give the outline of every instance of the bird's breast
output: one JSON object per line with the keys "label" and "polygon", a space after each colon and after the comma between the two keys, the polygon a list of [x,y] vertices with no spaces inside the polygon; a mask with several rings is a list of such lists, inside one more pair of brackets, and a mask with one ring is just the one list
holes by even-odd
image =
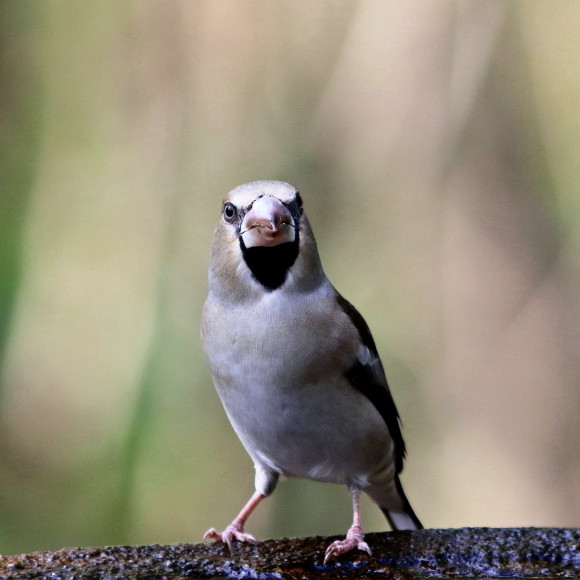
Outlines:
{"label": "bird's breast", "polygon": [[357,342],[356,329],[347,323],[347,319],[340,310],[332,308],[332,296],[288,296],[278,292],[264,293],[262,298],[249,305],[227,306],[208,299],[205,307],[202,326],[204,346],[219,391],[231,388],[244,391],[256,389],[280,390],[318,382],[323,378],[347,370],[355,359]]}
{"label": "bird's breast", "polygon": [[391,443],[387,427],[371,403],[349,384],[345,373],[355,359],[358,342],[356,331],[339,310],[325,306],[324,300],[303,300],[297,304],[286,304],[271,297],[243,310],[227,309],[207,303],[204,315],[204,342],[216,387],[230,420],[242,442],[253,458],[286,474],[328,481],[345,482],[360,473],[368,473],[383,461]]}

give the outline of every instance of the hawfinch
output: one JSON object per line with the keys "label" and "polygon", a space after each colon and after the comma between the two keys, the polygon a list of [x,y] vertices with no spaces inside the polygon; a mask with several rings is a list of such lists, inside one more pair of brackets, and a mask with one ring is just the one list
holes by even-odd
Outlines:
{"label": "hawfinch", "polygon": [[363,490],[379,506],[392,528],[413,530],[423,528],[405,496],[399,477],[406,453],[399,418],[371,332],[360,313],[334,289],[323,271],[316,245],[298,190],[285,182],[257,181],[234,188],[225,199],[213,239],[209,271],[209,292],[202,316],[202,339],[216,388],[232,426],[255,465],[255,493],[230,525],[221,533],[211,528],[204,537],[232,545],[233,541],[256,541],[243,530],[246,520],[260,502],[273,492],[281,475],[346,485],[352,497],[354,520],[344,540],[334,542],[327,548],[325,560],[355,549],[371,553],[360,524],[358,495]]}

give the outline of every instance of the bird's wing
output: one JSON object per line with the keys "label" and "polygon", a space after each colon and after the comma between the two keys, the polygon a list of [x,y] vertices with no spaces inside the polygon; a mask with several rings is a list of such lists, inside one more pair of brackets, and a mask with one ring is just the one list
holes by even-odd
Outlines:
{"label": "bird's wing", "polygon": [[363,317],[350,302],[337,293],[337,301],[339,306],[347,315],[359,333],[362,343],[359,356],[346,374],[352,385],[370,400],[385,421],[394,443],[396,473],[400,473],[403,468],[403,463],[405,456],[405,445],[401,431],[399,415],[388,385],[385,373],[375,343],[368,326]]}

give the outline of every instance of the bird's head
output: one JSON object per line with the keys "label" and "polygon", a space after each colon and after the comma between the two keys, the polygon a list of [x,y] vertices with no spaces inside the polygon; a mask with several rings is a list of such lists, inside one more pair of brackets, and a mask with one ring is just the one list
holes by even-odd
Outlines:
{"label": "bird's head", "polygon": [[314,238],[304,211],[301,197],[296,188],[286,183],[277,181],[257,181],[234,188],[226,197],[222,205],[222,213],[214,234],[210,268],[210,285],[243,299],[256,292],[276,290],[286,285],[293,285],[295,290],[299,291],[320,282],[322,271]]}

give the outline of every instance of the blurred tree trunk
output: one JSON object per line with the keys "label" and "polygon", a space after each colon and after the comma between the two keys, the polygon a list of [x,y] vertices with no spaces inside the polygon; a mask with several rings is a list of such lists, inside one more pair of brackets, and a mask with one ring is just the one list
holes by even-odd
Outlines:
{"label": "blurred tree trunk", "polygon": [[363,578],[387,577],[396,579],[445,577],[480,578],[516,577],[521,578],[576,578],[580,568],[578,549],[580,530],[542,529],[473,529],[427,530],[367,535],[374,555],[351,553],[323,564],[325,549],[336,537],[272,540],[251,545],[236,545],[232,555],[224,544],[213,544],[88,548],[75,548],[0,558],[0,572],[3,578],[17,580],[39,577],[59,576],[63,573],[83,578],[121,577],[125,578],[168,577],[175,579],[196,577],[213,578],[233,578],[244,577],[294,579],[307,577],[318,579],[342,577]]}

